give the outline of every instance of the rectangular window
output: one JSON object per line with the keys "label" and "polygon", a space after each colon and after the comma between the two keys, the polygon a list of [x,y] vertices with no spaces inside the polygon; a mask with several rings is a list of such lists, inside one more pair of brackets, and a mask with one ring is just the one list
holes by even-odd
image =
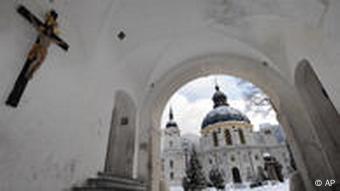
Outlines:
{"label": "rectangular window", "polygon": [[224,133],[225,135],[225,139],[226,145],[232,145],[232,139],[231,134],[229,130],[230,129],[225,129]]}
{"label": "rectangular window", "polygon": [[215,147],[218,147],[219,143],[218,145],[218,137],[216,132],[213,132],[212,137],[213,135],[213,142]]}
{"label": "rectangular window", "polygon": [[170,168],[173,168],[174,163],[173,160],[170,160],[169,162]]}

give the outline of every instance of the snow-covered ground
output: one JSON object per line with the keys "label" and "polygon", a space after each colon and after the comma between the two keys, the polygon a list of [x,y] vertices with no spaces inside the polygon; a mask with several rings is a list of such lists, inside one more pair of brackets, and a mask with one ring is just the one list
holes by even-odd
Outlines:
{"label": "snow-covered ground", "polygon": [[[283,183],[270,184],[259,187],[253,188],[248,188],[250,187],[246,185],[242,186],[238,186],[238,188],[234,188],[236,187],[232,184],[227,184],[225,188],[225,191],[289,191],[289,182],[287,181]],[[171,186],[170,191],[183,191],[182,187],[172,187]],[[204,191],[217,191],[213,188],[209,188]]]}

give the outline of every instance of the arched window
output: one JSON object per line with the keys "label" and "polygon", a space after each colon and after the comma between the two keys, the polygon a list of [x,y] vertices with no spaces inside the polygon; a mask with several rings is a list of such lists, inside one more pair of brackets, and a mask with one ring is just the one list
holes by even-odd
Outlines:
{"label": "arched window", "polygon": [[170,172],[170,179],[173,180],[174,178],[174,173],[172,172]]}
{"label": "arched window", "polygon": [[232,168],[233,182],[236,183],[242,183],[242,181],[240,173],[238,168],[237,167],[233,167],[235,168]]}
{"label": "arched window", "polygon": [[267,130],[264,131],[264,134],[269,135],[271,134],[271,131],[267,129]]}
{"label": "arched window", "polygon": [[232,139],[231,134],[229,129],[225,129],[224,133],[225,135],[225,141],[226,145],[232,145]]}
{"label": "arched window", "polygon": [[245,144],[246,142],[244,134],[242,130],[243,129],[238,129],[238,131],[240,139],[241,144]]}
{"label": "arched window", "polygon": [[212,133],[214,146],[217,147],[219,146],[218,140],[218,136],[216,132],[214,132]]}
{"label": "arched window", "polygon": [[174,164],[173,160],[170,160],[169,163],[170,168],[173,168]]}

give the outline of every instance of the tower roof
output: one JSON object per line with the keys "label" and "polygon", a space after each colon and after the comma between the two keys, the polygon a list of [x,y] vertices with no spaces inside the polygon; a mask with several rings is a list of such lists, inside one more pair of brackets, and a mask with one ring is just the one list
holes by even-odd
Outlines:
{"label": "tower roof", "polygon": [[176,122],[174,121],[174,117],[172,107],[170,107],[169,112],[169,120],[166,124],[166,128],[168,128],[173,127],[178,128],[178,126]]}

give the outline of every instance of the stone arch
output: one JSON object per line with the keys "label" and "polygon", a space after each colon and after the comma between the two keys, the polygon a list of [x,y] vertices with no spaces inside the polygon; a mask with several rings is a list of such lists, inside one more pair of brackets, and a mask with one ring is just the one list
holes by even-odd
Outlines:
{"label": "stone arch", "polygon": [[118,90],[115,96],[114,107],[113,109],[111,125],[109,135],[107,150],[104,172],[111,175],[126,178],[133,178],[133,168],[135,148],[136,119],[136,106],[133,100],[129,94],[122,90]]}
{"label": "stone arch", "polygon": [[[314,145],[315,134],[311,129],[312,124],[300,101],[295,87],[291,84],[290,80],[282,76],[276,69],[270,61],[265,61],[233,53],[224,53],[220,52],[203,55],[199,55],[180,61],[182,62],[166,71],[164,75],[150,82],[150,88],[148,91],[148,95],[141,106],[142,110],[139,117],[140,121],[138,156],[138,176],[150,182],[150,190],[157,190],[157,178],[160,167],[158,160],[160,152],[159,143],[161,114],[167,101],[174,92],[186,83],[196,78],[213,74],[223,74],[235,76],[247,80],[251,82],[260,88],[269,96],[278,115],[278,119],[286,132],[288,141],[291,146],[299,171],[307,190],[315,190],[314,184],[313,180],[319,177],[325,177],[328,173],[323,156],[314,154],[320,151]],[[316,166],[322,170],[316,173],[314,170]]]}
{"label": "stone arch", "polygon": [[321,82],[309,61],[303,58],[298,64],[295,73],[295,82],[296,86],[301,98],[301,100],[304,104],[305,108],[308,113],[313,124],[314,129],[318,139],[320,149],[320,153],[324,156],[326,161],[328,161],[328,170],[329,172],[328,177],[323,177],[330,179],[340,179],[340,139],[339,141],[340,133],[340,118],[339,114],[334,106]]}

